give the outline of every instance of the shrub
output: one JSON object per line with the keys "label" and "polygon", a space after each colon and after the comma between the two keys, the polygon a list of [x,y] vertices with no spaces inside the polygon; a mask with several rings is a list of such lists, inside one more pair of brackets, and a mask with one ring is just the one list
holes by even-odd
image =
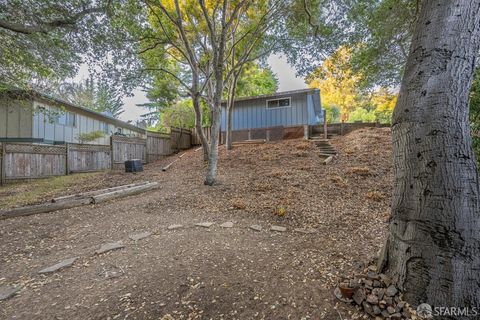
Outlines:
{"label": "shrub", "polygon": [[105,133],[102,131],[93,131],[91,132],[78,134],[77,137],[80,143],[85,143],[94,141],[105,136]]}

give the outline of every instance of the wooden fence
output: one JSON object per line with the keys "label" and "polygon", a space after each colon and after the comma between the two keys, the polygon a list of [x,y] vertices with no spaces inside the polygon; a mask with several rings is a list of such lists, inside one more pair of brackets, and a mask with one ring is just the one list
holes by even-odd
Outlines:
{"label": "wooden fence", "polygon": [[147,149],[146,145],[147,141],[146,139],[138,138],[134,138],[117,135],[111,136],[112,160],[112,167],[115,169],[123,166],[125,161],[133,159],[138,159],[145,163],[147,162]]}
{"label": "wooden fence", "polygon": [[8,144],[2,144],[1,171],[1,182],[8,180],[40,178],[52,176],[58,176],[67,174],[66,153],[66,146],[59,146],[23,144]]}
{"label": "wooden fence", "polygon": [[192,144],[192,134],[190,130],[173,128],[169,135],[152,132],[147,132],[147,139],[129,137],[117,135],[112,136],[110,145],[69,144],[59,146],[21,143],[0,143],[0,184],[7,180],[27,179],[66,175],[70,173],[91,172],[112,169],[123,169],[125,160],[140,159],[144,163],[155,161],[180,150],[190,148]]}
{"label": "wooden fence", "polygon": [[111,147],[106,145],[71,144],[67,144],[67,173],[88,172],[106,170],[111,168]]}
{"label": "wooden fence", "polygon": [[192,144],[191,139],[192,141],[192,134],[190,129],[171,128],[171,134],[170,132],[171,142],[171,146],[173,150],[173,151],[177,151],[186,149],[190,148]]}
{"label": "wooden fence", "polygon": [[[326,129],[329,135],[331,134],[338,135],[344,135],[358,129],[370,127],[389,127],[389,124],[382,124],[374,122],[370,123],[360,122],[354,122],[352,123],[328,123]],[[325,127],[315,126],[313,129],[313,133],[324,133]]]}
{"label": "wooden fence", "polygon": [[[191,130],[191,145],[201,145],[201,141],[199,136],[195,128],[194,128],[192,129]],[[208,142],[211,138],[211,127],[203,127],[203,130]]]}
{"label": "wooden fence", "polygon": [[171,143],[171,135],[162,134],[154,132],[147,132],[147,162],[151,162],[160,159],[173,153]]}

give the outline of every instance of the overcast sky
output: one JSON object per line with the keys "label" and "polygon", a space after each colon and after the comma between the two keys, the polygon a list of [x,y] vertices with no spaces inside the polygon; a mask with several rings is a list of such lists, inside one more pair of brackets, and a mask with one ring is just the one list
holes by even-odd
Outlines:
{"label": "overcast sky", "polygon": [[[295,76],[295,71],[287,62],[285,58],[273,55],[268,58],[268,62],[271,68],[276,75],[279,81],[279,91],[287,91],[306,88],[307,87],[303,79]],[[125,98],[124,101],[124,106],[125,112],[120,115],[120,119],[126,121],[131,120],[133,121],[139,119],[141,115],[147,113],[147,109],[136,106],[138,104],[148,102],[144,92],[137,90],[133,92],[134,96]],[[81,69],[79,74],[80,78],[86,75],[83,73],[88,72],[85,67],[85,70]]]}

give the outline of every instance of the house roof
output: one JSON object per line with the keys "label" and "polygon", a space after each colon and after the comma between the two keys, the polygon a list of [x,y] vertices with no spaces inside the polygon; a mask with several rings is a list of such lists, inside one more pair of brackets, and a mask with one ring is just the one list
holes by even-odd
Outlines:
{"label": "house roof", "polygon": [[130,129],[138,132],[145,133],[145,129],[120,120],[115,118],[108,115],[103,114],[84,107],[79,106],[72,103],[63,99],[56,97],[34,90],[25,90],[19,89],[17,90],[10,90],[4,93],[11,95],[15,95],[13,96],[24,98],[39,99],[67,106],[70,109],[79,111],[82,113],[90,114],[90,115],[104,119],[106,123],[107,122],[115,125],[119,127]]}
{"label": "house roof", "polygon": [[[242,97],[237,99],[235,99],[235,102],[251,100],[262,99],[274,98],[279,97],[297,94],[302,93],[308,93],[318,91],[320,90],[316,88],[309,88],[307,89],[303,89],[288,91],[272,93],[272,94],[259,95],[255,96]],[[222,103],[226,103],[226,100],[223,100]]]}

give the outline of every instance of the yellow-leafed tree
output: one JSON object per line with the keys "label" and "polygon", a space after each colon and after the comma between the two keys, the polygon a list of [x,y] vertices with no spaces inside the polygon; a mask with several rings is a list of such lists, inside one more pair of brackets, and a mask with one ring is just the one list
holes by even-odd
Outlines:
{"label": "yellow-leafed tree", "polygon": [[[306,79],[310,88],[319,88],[321,93],[322,104],[327,111],[327,115],[334,112],[333,108],[337,107],[340,111],[342,120],[347,121],[349,113],[358,107],[361,107],[364,103],[364,97],[360,89],[361,76],[353,72],[350,65],[350,58],[353,51],[349,48],[342,45],[334,54],[328,58],[311,74]],[[332,122],[339,119],[326,118]]]}

